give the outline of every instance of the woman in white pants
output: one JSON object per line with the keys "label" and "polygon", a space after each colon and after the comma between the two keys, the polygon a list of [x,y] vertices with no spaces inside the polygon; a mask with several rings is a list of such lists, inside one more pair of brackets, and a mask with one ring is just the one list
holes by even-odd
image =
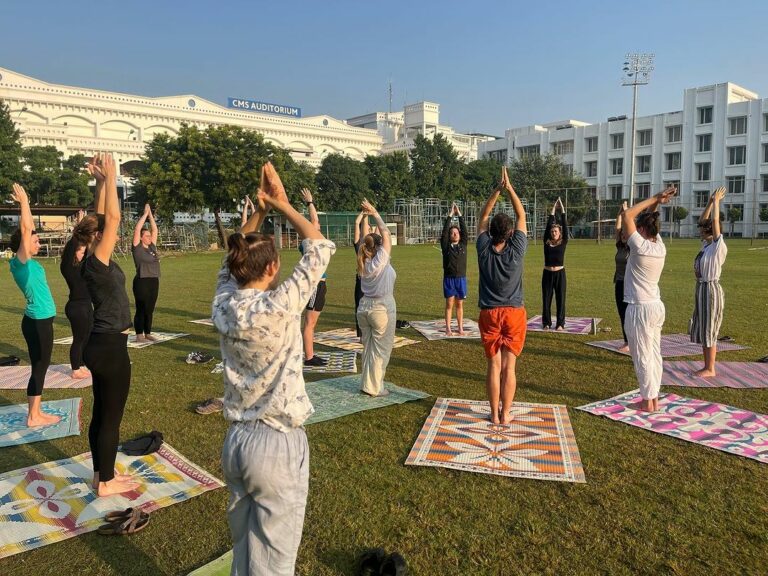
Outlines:
{"label": "woman in white pants", "polygon": [[380,234],[369,234],[365,236],[357,255],[357,266],[363,294],[357,310],[357,317],[362,335],[361,340],[364,348],[362,358],[361,391],[371,396],[384,396],[389,393],[384,387],[384,377],[394,343],[396,323],[396,307],[394,297],[394,289],[396,274],[390,263],[391,241],[390,233],[378,211],[365,199],[362,203],[362,210],[375,219]]}
{"label": "woman in white pants", "polygon": [[640,409],[649,412],[658,411],[658,399],[662,374],[662,360],[660,343],[661,331],[665,318],[665,308],[660,296],[658,282],[664,267],[666,250],[658,229],[659,213],[655,211],[659,204],[668,203],[677,191],[675,187],[669,187],[664,191],[629,208],[622,215],[622,222],[629,252],[624,282],[624,301],[628,304],[624,325],[642,399]]}

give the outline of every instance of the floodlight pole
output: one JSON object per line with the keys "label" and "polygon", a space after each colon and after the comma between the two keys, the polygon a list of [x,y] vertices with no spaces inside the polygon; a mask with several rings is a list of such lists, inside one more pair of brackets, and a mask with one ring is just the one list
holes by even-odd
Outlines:
{"label": "floodlight pole", "polygon": [[638,86],[648,84],[650,73],[654,68],[653,63],[655,56],[653,53],[627,53],[623,69],[624,75],[622,81],[622,86],[633,86],[632,128],[631,139],[630,177],[629,184],[630,189],[629,202],[630,207],[634,204],[634,189],[636,142],[636,126]]}

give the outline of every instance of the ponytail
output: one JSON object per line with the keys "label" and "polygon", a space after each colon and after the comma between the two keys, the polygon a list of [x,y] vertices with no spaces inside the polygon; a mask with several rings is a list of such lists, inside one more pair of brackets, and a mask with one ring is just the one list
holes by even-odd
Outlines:
{"label": "ponytail", "polygon": [[252,233],[245,236],[238,232],[228,237],[228,253],[226,261],[229,272],[241,286],[263,277],[269,264],[276,262],[280,259],[275,246],[271,237],[260,233]]}
{"label": "ponytail", "polygon": [[382,238],[377,234],[369,234],[365,236],[363,243],[360,246],[357,256],[357,272],[358,276],[363,277],[365,269],[365,263],[376,255],[378,249],[382,244]]}
{"label": "ponytail", "polygon": [[636,228],[642,228],[645,230],[645,234],[649,237],[656,237],[659,232],[659,228],[658,223],[660,218],[660,214],[658,211],[652,212],[647,211],[642,213],[637,217],[636,224]]}

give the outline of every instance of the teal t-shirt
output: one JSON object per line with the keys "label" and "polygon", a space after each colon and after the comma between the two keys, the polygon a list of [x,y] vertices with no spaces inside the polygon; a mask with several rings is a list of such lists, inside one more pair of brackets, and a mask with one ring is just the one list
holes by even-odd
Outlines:
{"label": "teal t-shirt", "polygon": [[44,268],[33,258],[22,264],[15,255],[10,261],[10,270],[15,282],[24,295],[26,302],[25,315],[32,319],[38,320],[50,318],[56,316],[56,310],[54,301],[48,285]]}

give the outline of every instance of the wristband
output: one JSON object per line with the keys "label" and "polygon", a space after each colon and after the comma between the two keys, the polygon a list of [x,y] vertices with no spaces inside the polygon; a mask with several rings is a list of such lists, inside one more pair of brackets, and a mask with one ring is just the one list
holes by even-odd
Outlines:
{"label": "wristband", "polygon": [[306,207],[307,206],[312,205],[315,203],[312,201],[307,201],[309,202],[305,202]]}

